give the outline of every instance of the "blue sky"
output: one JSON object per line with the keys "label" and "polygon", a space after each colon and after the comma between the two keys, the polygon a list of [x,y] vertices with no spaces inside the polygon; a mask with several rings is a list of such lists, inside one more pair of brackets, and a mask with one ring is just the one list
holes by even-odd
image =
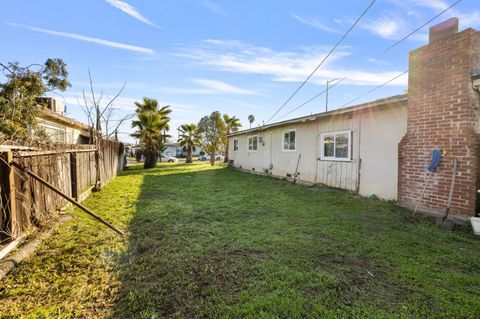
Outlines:
{"label": "blue sky", "polygon": [[[247,115],[254,114],[257,126],[267,120],[298,86],[322,59],[371,1],[268,0],[261,1],[181,0],[67,0],[4,0],[2,4],[3,14],[0,30],[0,62],[18,61],[22,64],[42,63],[48,58],[61,58],[67,63],[72,87],[58,97],[66,102],[69,116],[85,122],[86,117],[77,102],[83,89],[88,88],[88,68],[92,74],[96,91],[112,96],[126,81],[126,88],[115,105],[117,118],[133,112],[133,102],[146,96],[158,99],[160,103],[172,105],[172,135],[176,136],[176,128],[183,123],[195,123],[203,116],[217,110],[240,118],[244,127],[248,127]],[[323,111],[325,107],[325,96],[321,97],[294,112],[289,112],[325,88],[325,82],[330,79],[348,77],[345,81],[330,90],[329,109],[335,109],[406,70],[408,63],[408,52],[427,43],[428,26],[383,55],[383,50],[455,1],[431,0],[378,0],[369,12],[305,87],[272,121],[281,120]],[[452,16],[459,17],[461,30],[468,27],[480,29],[480,4],[474,0],[465,0],[431,24],[437,23]],[[406,75],[355,103],[404,93],[407,80]],[[122,126],[120,138],[132,142],[128,134],[131,130],[129,122]]]}

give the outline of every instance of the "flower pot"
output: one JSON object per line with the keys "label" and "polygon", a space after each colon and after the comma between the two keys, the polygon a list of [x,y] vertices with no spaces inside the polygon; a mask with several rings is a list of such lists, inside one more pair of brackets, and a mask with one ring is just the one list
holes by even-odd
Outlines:
{"label": "flower pot", "polygon": [[471,217],[470,219],[473,230],[475,235],[480,235],[480,217]]}

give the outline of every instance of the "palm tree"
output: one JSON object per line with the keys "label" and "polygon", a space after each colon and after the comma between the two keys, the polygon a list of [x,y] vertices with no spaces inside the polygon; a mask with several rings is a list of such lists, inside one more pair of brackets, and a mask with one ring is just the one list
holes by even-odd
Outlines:
{"label": "palm tree", "polygon": [[251,114],[248,116],[248,120],[250,124],[250,128],[251,128],[252,124],[255,120],[255,118],[253,114]]}
{"label": "palm tree", "polygon": [[[132,126],[138,129],[132,136],[138,138],[144,150],[145,158],[144,168],[151,168],[155,167],[158,160],[159,149],[160,150],[164,147],[165,132],[168,128],[170,119],[167,115],[172,111],[166,106],[159,108],[157,100],[145,97],[142,102],[134,102],[137,108],[136,110],[137,120],[132,121]],[[162,131],[164,132],[164,135],[162,139]]]}
{"label": "palm tree", "polygon": [[[224,114],[223,117],[225,125],[227,129],[227,135],[237,131],[242,126],[239,119],[235,116],[230,117],[226,114]],[[224,162],[228,163],[229,148],[228,137],[225,142],[226,147],[225,151],[226,151]]]}
{"label": "palm tree", "polygon": [[196,133],[197,127],[195,124],[182,124],[179,129],[180,136],[178,141],[185,152],[187,152],[186,159],[186,163],[192,163],[192,154],[196,149],[196,145],[200,144],[198,137]]}

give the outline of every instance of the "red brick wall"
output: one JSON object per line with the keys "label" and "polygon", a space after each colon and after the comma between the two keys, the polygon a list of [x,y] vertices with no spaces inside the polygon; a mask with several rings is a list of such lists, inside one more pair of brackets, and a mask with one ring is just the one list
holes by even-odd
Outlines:
{"label": "red brick wall", "polygon": [[471,28],[464,31],[433,40],[429,44],[410,53],[407,133],[399,144],[399,167],[398,200],[401,205],[413,207],[420,195],[428,174],[426,167],[430,163],[432,150],[438,148],[446,151],[447,155],[433,174],[420,205],[421,210],[443,213],[447,203],[452,174],[452,163],[455,158],[458,162],[458,170],[451,208],[451,214],[474,215],[476,207],[480,139],[478,133],[479,123],[478,119],[480,98],[478,92],[473,89],[470,71],[480,67],[480,34]]}

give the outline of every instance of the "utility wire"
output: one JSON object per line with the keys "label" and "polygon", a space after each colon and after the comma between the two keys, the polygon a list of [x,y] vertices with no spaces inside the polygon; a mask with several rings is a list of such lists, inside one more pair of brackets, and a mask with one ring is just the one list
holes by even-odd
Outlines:
{"label": "utility wire", "polygon": [[379,89],[393,81],[408,73],[410,71],[406,70],[400,74],[381,84],[365,93],[358,97],[339,107],[339,109],[345,107],[358,100],[375,91]]}
{"label": "utility wire", "polygon": [[[309,103],[322,95],[327,91],[327,89],[322,90],[324,91],[319,92],[319,93],[303,103],[290,111],[279,117],[277,120],[282,118],[290,114],[299,109],[305,105]],[[328,89],[329,90],[336,86],[348,78],[345,77],[343,78],[342,78],[334,84],[329,87]]]}
{"label": "utility wire", "polygon": [[458,0],[442,11],[437,14],[426,22],[413,31],[408,34],[401,39],[396,42],[383,51],[381,54],[383,54],[387,52],[408,38],[434,20],[464,0]]}
{"label": "utility wire", "polygon": [[[372,89],[358,97],[339,107],[339,108],[343,108],[369,94],[397,79],[411,71],[415,70],[421,66],[422,65],[418,64],[417,65],[410,69],[405,71],[400,74],[399,74],[387,81]],[[457,46],[457,43],[452,43],[451,45],[445,48],[443,48],[444,51],[449,50],[453,47]],[[476,33],[472,33],[467,39],[469,39],[473,36],[477,34]]]}
{"label": "utility wire", "polygon": [[316,72],[324,63],[335,50],[359,22],[363,16],[367,13],[377,0],[373,0],[360,16],[357,19],[347,31],[339,40],[335,45],[323,59],[320,63],[310,74],[294,92],[290,96],[279,108],[265,123],[266,124],[276,116],[290,101],[300,90],[310,79]]}
{"label": "utility wire", "polygon": [[[464,0],[458,0],[445,9],[434,16],[426,22],[393,44],[389,47],[384,50],[381,54],[383,54],[387,52],[420,30],[434,20]],[[382,87],[408,72],[409,71],[405,71],[405,72],[386,82],[357,98],[342,106],[344,107],[365,96]],[[326,89],[300,105],[293,110],[283,115],[279,119],[284,117],[288,115],[314,100],[321,95],[325,93]],[[340,82],[338,82],[330,88],[332,88]],[[345,77],[342,81],[346,79]]]}

